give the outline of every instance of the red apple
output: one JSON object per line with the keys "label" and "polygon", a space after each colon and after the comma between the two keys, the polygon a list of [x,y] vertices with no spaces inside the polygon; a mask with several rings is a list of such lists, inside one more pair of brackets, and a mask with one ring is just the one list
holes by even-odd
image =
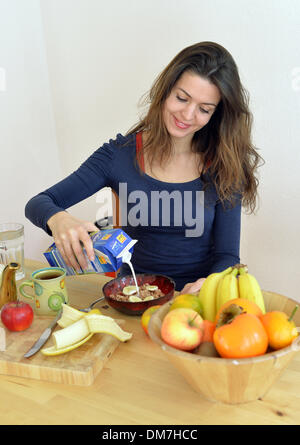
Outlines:
{"label": "red apple", "polygon": [[20,301],[12,302],[7,303],[2,307],[1,314],[1,318],[2,322],[5,326],[5,327],[11,331],[22,331],[28,328],[32,323],[34,316],[33,310],[31,306],[27,303]]}
{"label": "red apple", "polygon": [[203,333],[203,319],[197,312],[192,309],[186,308],[177,308],[167,313],[163,320],[161,328],[161,336],[164,342],[173,347],[181,350],[188,351],[195,349],[202,341]]}

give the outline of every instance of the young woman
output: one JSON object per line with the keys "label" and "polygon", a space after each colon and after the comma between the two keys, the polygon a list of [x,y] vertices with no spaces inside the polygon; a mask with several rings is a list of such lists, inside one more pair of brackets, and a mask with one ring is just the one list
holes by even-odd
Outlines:
{"label": "young woman", "polygon": [[[120,134],[97,150],[72,174],[57,184],[32,198],[26,205],[25,214],[32,222],[52,236],[68,266],[86,268],[86,262],[82,248],[82,244],[91,260],[94,255],[88,231],[98,230],[93,223],[73,217],[66,209],[94,194],[103,187],[111,187],[119,196],[123,230],[138,241],[135,246],[132,261],[136,273],[159,273],[172,277],[176,283],[176,291],[195,292],[199,290],[205,278],[211,273],[222,270],[239,262],[241,206],[253,212],[256,204],[258,180],[255,175],[261,159],[251,141],[252,116],[248,108],[248,96],[241,83],[236,64],[227,50],[218,44],[211,42],[202,42],[185,48],[171,61],[155,81],[149,93],[149,106],[145,117],[124,136]],[[130,273],[125,264],[120,273]]]}

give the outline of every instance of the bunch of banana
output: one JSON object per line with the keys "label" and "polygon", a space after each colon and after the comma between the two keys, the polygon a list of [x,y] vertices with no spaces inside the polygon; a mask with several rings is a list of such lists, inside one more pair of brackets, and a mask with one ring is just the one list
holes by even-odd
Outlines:
{"label": "bunch of banana", "polygon": [[229,300],[240,298],[249,300],[257,304],[264,314],[266,312],[264,302],[263,295],[259,285],[255,277],[248,273],[247,265],[237,264],[236,266],[230,267],[219,273],[213,273],[208,276],[204,282],[200,290],[199,295],[203,308],[203,318],[214,322],[218,311],[223,304]]}

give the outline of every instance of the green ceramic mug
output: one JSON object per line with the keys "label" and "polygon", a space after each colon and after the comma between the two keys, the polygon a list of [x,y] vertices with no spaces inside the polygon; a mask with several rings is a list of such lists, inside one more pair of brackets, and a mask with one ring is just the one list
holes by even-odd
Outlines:
{"label": "green ceramic mug", "polygon": [[[21,295],[27,298],[34,300],[34,311],[39,315],[55,315],[62,305],[64,303],[68,304],[68,298],[65,281],[66,272],[64,268],[56,267],[49,267],[35,270],[31,276],[31,280],[27,280],[23,281],[19,288]],[[26,287],[31,287],[34,291],[34,295],[27,294],[24,289]]]}

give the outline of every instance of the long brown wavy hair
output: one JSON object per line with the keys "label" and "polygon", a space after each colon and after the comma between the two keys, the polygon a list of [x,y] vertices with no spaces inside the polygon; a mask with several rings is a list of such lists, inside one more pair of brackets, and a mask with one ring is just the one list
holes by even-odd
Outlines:
{"label": "long brown wavy hair", "polygon": [[207,124],[193,135],[192,150],[201,154],[201,160],[204,166],[210,164],[209,171],[218,193],[221,202],[229,201],[233,204],[236,194],[242,195],[242,205],[252,213],[256,208],[258,180],[255,174],[258,167],[264,162],[251,141],[252,114],[249,110],[249,96],[241,82],[236,64],[230,53],[222,46],[213,42],[200,42],[184,49],[171,61],[155,80],[150,90],[145,96],[144,103],[149,105],[147,113],[127,134],[131,134],[141,131],[147,131],[147,139],[142,150],[147,153],[151,167],[154,159],[158,160],[162,163],[167,162],[171,154],[172,148],[171,138],[164,123],[163,114],[163,106],[171,91],[182,74],[187,70],[197,74],[217,86],[221,95],[221,99],[215,111]]}

